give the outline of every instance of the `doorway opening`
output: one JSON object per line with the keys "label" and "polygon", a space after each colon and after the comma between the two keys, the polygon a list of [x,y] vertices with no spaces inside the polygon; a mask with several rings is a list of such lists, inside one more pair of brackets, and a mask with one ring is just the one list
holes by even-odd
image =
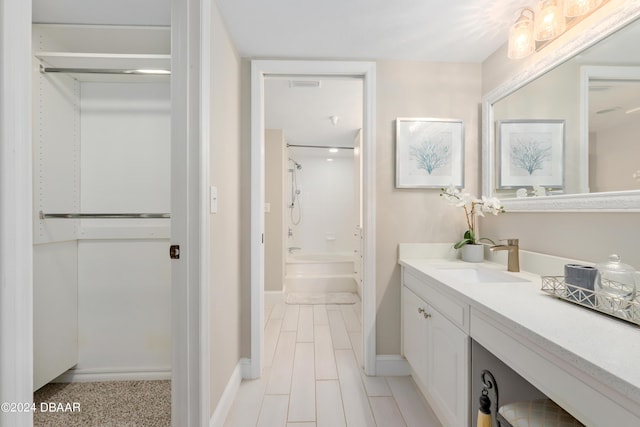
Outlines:
{"label": "doorway opening", "polygon": [[[366,62],[280,61],[252,61],[252,179],[251,308],[251,364],[249,376],[254,379],[260,376],[263,364],[264,339],[262,326],[264,322],[265,256],[278,255],[285,271],[285,258],[295,258],[295,253],[310,256],[335,257],[341,252],[347,252],[352,257],[345,261],[356,270],[361,280],[353,280],[353,273],[343,275],[351,278],[354,292],[360,292],[362,301],[363,349],[363,365],[366,375],[375,375],[375,125],[375,64]],[[285,127],[267,117],[266,98],[270,83],[279,83],[290,88],[312,89],[322,80],[334,82],[355,82],[362,95],[358,98],[361,128],[352,129],[349,142],[321,141],[296,141],[294,136],[280,135],[278,160],[281,164],[282,196],[286,207],[278,220],[282,238],[277,240],[280,248],[269,253],[265,246],[265,234],[269,232],[265,224],[265,212],[275,207],[265,199],[266,167],[269,146],[264,135],[269,127]],[[316,214],[321,222],[327,211],[327,205],[313,206],[320,198],[336,196],[335,184],[329,185],[325,195],[318,193],[305,200],[301,179],[306,163],[309,169],[319,169],[319,165],[338,164],[338,159],[348,166],[336,175],[321,175],[308,181],[306,188],[310,191],[319,180],[332,179],[341,174],[340,185],[351,187],[340,198],[350,200],[352,213],[345,214],[352,219],[351,225],[339,225],[334,221],[319,235],[304,231],[305,217],[312,224],[309,230],[321,228],[311,221]],[[326,113],[324,125],[337,128],[341,114]],[[346,278],[337,273],[332,275],[336,280],[322,285],[326,289],[332,286],[343,286],[338,282]],[[297,286],[284,279],[285,289]],[[319,136],[317,129],[312,135]]]}

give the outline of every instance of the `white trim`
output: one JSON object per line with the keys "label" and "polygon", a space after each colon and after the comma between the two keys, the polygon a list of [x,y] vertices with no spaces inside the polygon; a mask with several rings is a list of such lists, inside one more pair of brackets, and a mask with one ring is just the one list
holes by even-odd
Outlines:
{"label": "white trim", "polygon": [[[591,46],[640,17],[640,2],[624,2],[604,19],[581,32],[558,49],[502,84],[484,96],[482,102],[482,183],[483,195],[493,196],[495,187],[495,143],[495,134],[493,104],[524,86],[543,74],[568,60],[578,53]],[[591,211],[595,212],[640,211],[640,191],[628,191],[620,198],[620,192],[589,193],[518,199],[501,199],[506,211],[540,212],[553,211],[558,212]]]}
{"label": "white trim", "polygon": [[250,378],[259,378],[261,375],[263,358],[264,338],[263,330],[264,318],[264,215],[265,192],[264,185],[265,176],[264,171],[265,154],[264,149],[264,96],[263,77],[264,73],[256,61],[252,61],[251,76],[251,230],[250,235],[251,279],[251,359]]}
{"label": "white trim", "polygon": [[[32,120],[31,39],[31,1],[0,1],[0,101],[0,315],[0,402],[33,402],[33,296],[32,223],[32,157],[31,124]],[[27,413],[0,413],[0,426],[32,426],[33,414]]]}
{"label": "white trim", "polygon": [[209,423],[209,427],[223,427],[227,417],[231,409],[241,383],[244,377],[243,374],[250,363],[248,359],[244,358],[239,361],[234,370],[221,396],[215,411],[211,417]]}
{"label": "white trim", "polygon": [[250,359],[246,358],[243,358],[240,360],[242,377],[244,379],[251,379],[251,374],[252,364]]}
{"label": "white trim", "polygon": [[285,301],[285,295],[284,291],[265,291],[264,294],[264,298],[265,304],[274,304]]}
{"label": "white trim", "polygon": [[201,237],[200,242],[200,338],[199,360],[200,382],[200,425],[205,426],[211,413],[211,362],[210,329],[211,322],[210,311],[209,290],[211,277],[210,272],[210,257],[211,249],[210,226],[211,218],[209,208],[210,164],[211,119],[211,60],[212,42],[211,27],[212,7],[211,0],[201,0],[200,25],[200,115],[199,119],[200,131],[200,231]]}
{"label": "white trim", "polygon": [[57,383],[93,382],[110,381],[130,381],[153,380],[171,380],[171,369],[168,367],[163,369],[114,369],[71,369],[50,382]]}
{"label": "white trim", "polygon": [[377,376],[406,376],[411,374],[411,369],[407,360],[401,355],[378,355],[376,358],[376,368]]}
{"label": "white trim", "polygon": [[203,427],[208,422],[209,414],[203,419],[201,391],[208,387],[209,378],[202,377],[200,368],[210,360],[202,360],[203,349],[200,341],[208,326],[202,324],[207,314],[200,314],[203,303],[201,296],[202,288],[209,285],[201,281],[202,268],[207,261],[202,259],[201,244],[203,237],[201,233],[202,220],[201,197],[201,138],[200,118],[201,99],[200,82],[201,4],[201,0],[171,0],[172,73],[171,78],[171,160],[172,164],[171,179],[171,244],[181,245],[180,259],[171,260],[172,282],[172,426]]}
{"label": "white trim", "polygon": [[338,75],[363,77],[364,86],[363,155],[363,200],[364,216],[363,232],[364,260],[363,281],[364,285],[363,304],[363,340],[364,370],[367,375],[376,375],[376,248],[375,244],[376,226],[376,176],[375,172],[376,138],[375,132],[376,106],[376,64],[372,62],[254,60],[251,64],[251,201],[251,374],[251,378],[259,377],[262,369],[264,300],[264,246],[261,241],[264,230],[264,76],[269,75]]}

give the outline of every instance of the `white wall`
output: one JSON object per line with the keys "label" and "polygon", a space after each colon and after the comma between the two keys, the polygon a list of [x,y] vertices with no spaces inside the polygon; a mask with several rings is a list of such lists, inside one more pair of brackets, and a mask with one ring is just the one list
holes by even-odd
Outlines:
{"label": "white wall", "polygon": [[[288,239],[286,246],[300,247],[302,253],[332,253],[345,252],[352,253],[356,249],[353,237],[354,229],[357,224],[356,195],[354,189],[354,160],[352,151],[338,153],[335,155],[323,149],[299,148],[289,148],[289,156],[302,165],[302,169],[295,171],[300,192],[298,204],[293,210],[294,218],[297,218],[299,206],[303,212],[299,225],[294,225],[290,217],[291,209],[287,208],[284,213],[288,218],[288,224],[293,230],[293,236]],[[291,203],[291,185],[292,173],[288,172],[285,199],[287,206]],[[293,167],[290,161],[287,168]],[[327,161],[328,157],[334,161]]]}
{"label": "white wall", "polygon": [[81,178],[81,202],[83,212],[105,212],[162,213],[170,211],[169,197],[170,169],[169,155],[170,113],[169,83],[94,83],[84,82],[81,86],[81,139],[82,143],[81,158],[82,165]]}
{"label": "white wall", "polygon": [[[39,316],[50,310],[77,313],[77,329],[72,332],[78,345],[74,361],[57,367],[65,369],[79,363],[60,380],[169,378],[171,361],[170,269],[167,253],[169,224],[167,219],[86,220],[49,219],[35,223],[37,245],[34,249],[36,336],[47,336],[48,318]],[[38,76],[39,90],[35,126],[39,131],[35,169],[38,186],[34,192],[34,207],[49,213],[168,213],[170,209],[169,185],[170,109],[169,83],[76,83],[66,76]],[[49,340],[49,347],[36,346],[36,371],[51,358],[51,353],[61,351],[59,339],[57,345]],[[52,379],[50,375],[36,379],[38,386]],[[51,289],[61,290],[51,296]]]}
{"label": "white wall", "polygon": [[[78,246],[79,362],[73,373],[130,375],[134,378],[144,378],[149,371],[160,377],[169,378],[171,361],[170,318],[170,273],[167,252],[169,230],[168,219],[146,219],[120,220],[97,219],[81,221]],[[81,211],[86,213],[170,213],[169,185],[170,181],[170,104],[168,83],[95,83],[84,82],[81,86],[80,126],[81,130]]]}
{"label": "white wall", "polygon": [[133,379],[156,378],[169,378],[171,365],[170,267],[167,253],[168,239],[102,239],[98,240],[82,240],[78,242],[79,362],[73,370],[75,374],[97,374],[125,378],[129,376]]}

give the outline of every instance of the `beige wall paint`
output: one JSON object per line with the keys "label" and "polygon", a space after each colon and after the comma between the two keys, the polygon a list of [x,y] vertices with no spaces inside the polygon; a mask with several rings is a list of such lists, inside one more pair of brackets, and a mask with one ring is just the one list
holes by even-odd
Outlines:
{"label": "beige wall paint", "polygon": [[[376,264],[377,296],[377,354],[400,354],[400,270],[397,264],[397,244],[412,242],[452,242],[460,238],[465,228],[464,217],[461,211],[450,206],[441,199],[437,189],[395,189],[395,118],[401,117],[459,118],[465,122],[465,181],[469,190],[478,193],[480,189],[480,169],[479,129],[481,90],[480,64],[429,63],[410,61],[379,61],[377,65],[377,107],[376,124],[377,230],[376,234],[377,248]],[[242,59],[242,169],[250,171],[250,59]],[[247,233],[243,238],[243,268],[246,273],[243,277],[242,314],[242,356],[250,355],[250,325],[251,317],[250,302],[249,253],[250,241]],[[248,231],[250,223],[250,186],[246,181],[242,186],[242,224]]]}
{"label": "beige wall paint", "polygon": [[285,234],[284,207],[288,200],[285,191],[286,151],[283,131],[268,129],[265,133],[265,202],[270,205],[270,211],[265,213],[265,291],[283,291],[285,260]]}
{"label": "beige wall paint", "polygon": [[[637,242],[640,237],[640,213],[514,213],[481,219],[482,234],[502,238],[519,238],[522,249],[588,261],[597,262],[605,258],[608,253],[619,253],[625,262],[640,269],[640,252],[637,248]],[[482,64],[483,91],[485,95],[502,83],[509,80],[536,62],[568,43],[574,31],[556,40],[546,48],[525,60],[513,61],[507,59],[506,45],[499,49]],[[613,0],[600,10],[577,26],[574,30],[579,31],[581,26],[594,26],[604,13],[623,4],[624,0]]]}
{"label": "beige wall paint", "polygon": [[245,165],[241,154],[240,101],[240,59],[230,39],[215,3],[212,3],[211,27],[212,31],[211,120],[210,163],[210,184],[218,187],[219,212],[211,215],[210,242],[210,285],[209,289],[210,319],[209,327],[211,352],[210,368],[211,378],[211,410],[213,414],[223,392],[241,356],[241,248],[242,224],[241,219],[242,175]]}
{"label": "beige wall paint", "polygon": [[[580,141],[580,110],[576,108],[574,100],[580,98],[580,70],[577,64],[570,63],[562,65],[531,83],[521,88],[515,93],[502,99],[494,104],[494,120],[497,124],[501,120],[522,120],[526,119],[549,120],[565,120],[565,133],[564,152],[565,190],[570,193],[579,192],[581,184],[580,179],[582,171],[580,165],[581,151],[582,147]],[[498,197],[514,197],[516,189],[497,190]],[[549,103],[549,98],[557,97],[553,103]],[[495,128],[496,136],[500,134],[499,129]],[[498,175],[495,182],[499,182]]]}
{"label": "beige wall paint", "polygon": [[590,153],[590,167],[589,182],[591,191],[607,191],[640,190],[640,182],[633,177],[633,173],[640,169],[640,144],[638,144],[637,137],[640,133],[640,122],[636,121],[623,126],[615,126],[589,135]]}
{"label": "beige wall paint", "polygon": [[377,184],[377,249],[377,354],[400,354],[400,269],[397,263],[398,243],[425,242],[453,242],[460,239],[465,228],[463,211],[452,207],[442,200],[437,189],[395,189],[395,118],[402,117],[456,118],[464,120],[465,132],[465,180],[467,189],[477,194],[479,190],[479,118],[481,95],[481,77],[479,64],[457,64],[402,61],[382,61],[377,63],[377,116],[376,120],[377,144],[377,163],[376,168]]}

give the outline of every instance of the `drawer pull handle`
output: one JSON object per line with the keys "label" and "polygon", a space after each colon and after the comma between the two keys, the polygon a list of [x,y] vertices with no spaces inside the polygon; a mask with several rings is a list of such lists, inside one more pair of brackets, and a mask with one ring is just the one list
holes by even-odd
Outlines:
{"label": "drawer pull handle", "polygon": [[418,309],[418,313],[423,314],[424,318],[427,319],[431,317],[431,314],[427,313],[424,308],[420,307]]}

